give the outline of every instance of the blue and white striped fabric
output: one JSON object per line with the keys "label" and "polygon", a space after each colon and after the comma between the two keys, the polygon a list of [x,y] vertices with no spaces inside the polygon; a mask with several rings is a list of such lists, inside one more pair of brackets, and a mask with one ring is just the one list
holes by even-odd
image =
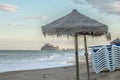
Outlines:
{"label": "blue and white striped fabric", "polygon": [[114,63],[113,61],[114,68],[113,66],[114,71],[117,67],[120,67],[120,46],[113,45],[112,48],[113,59]]}
{"label": "blue and white striped fabric", "polygon": [[108,48],[104,47],[97,48],[99,47],[95,48],[92,50],[92,55],[93,69],[94,69],[96,73],[98,73],[104,69],[108,68],[108,63],[107,65],[108,61],[107,63],[108,59],[106,55],[107,55],[107,49]]}
{"label": "blue and white striped fabric", "polygon": [[120,67],[120,46],[118,45],[107,45],[105,46],[99,46],[91,47],[92,49],[91,50],[92,56],[93,68],[96,73],[98,73],[104,70],[104,69],[108,69],[109,71],[113,71],[117,68],[115,67]]}

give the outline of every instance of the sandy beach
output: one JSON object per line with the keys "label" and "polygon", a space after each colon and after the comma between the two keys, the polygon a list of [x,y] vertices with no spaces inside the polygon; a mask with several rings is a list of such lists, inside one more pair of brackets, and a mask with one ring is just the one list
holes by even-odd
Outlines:
{"label": "sandy beach", "polygon": [[[70,67],[65,67],[53,68],[45,69],[35,70],[31,70],[17,71],[2,73],[0,73],[0,80],[74,80],[76,79],[75,72],[75,66],[68,66]],[[120,80],[120,70],[119,70],[112,72],[105,71],[105,72],[98,73],[98,74],[94,72],[91,63],[90,66],[90,70],[91,80]],[[80,63],[80,80],[87,80],[86,67],[85,63]]]}

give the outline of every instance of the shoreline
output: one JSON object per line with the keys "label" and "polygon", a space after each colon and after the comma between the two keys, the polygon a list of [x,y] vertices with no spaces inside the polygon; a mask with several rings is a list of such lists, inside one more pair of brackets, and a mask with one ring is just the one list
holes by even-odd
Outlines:
{"label": "shoreline", "polygon": [[23,71],[27,71],[40,70],[48,69],[57,68],[66,67],[75,66],[75,64],[71,65],[73,64],[70,65],[58,66],[45,68],[40,68],[32,69],[28,69],[18,70],[14,70],[8,71],[0,72],[0,74],[4,73],[15,72]]}
{"label": "shoreline", "polygon": [[[65,67],[60,67],[52,68],[42,69],[28,70],[16,71],[12,71],[8,72],[0,73],[0,80],[75,80],[76,78],[76,74],[75,70],[76,72],[75,66],[69,66]],[[120,71],[120,70],[118,71],[110,72],[104,71],[106,72],[95,73],[93,70],[91,62],[90,65],[90,72],[91,80],[120,80],[120,75],[119,77]],[[86,65],[85,63],[80,63],[80,72],[79,70],[80,74],[80,80],[87,80],[87,76]]]}

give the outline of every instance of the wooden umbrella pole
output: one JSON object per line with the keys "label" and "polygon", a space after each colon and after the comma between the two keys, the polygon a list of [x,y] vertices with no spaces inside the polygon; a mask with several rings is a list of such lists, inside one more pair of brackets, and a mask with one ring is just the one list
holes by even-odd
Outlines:
{"label": "wooden umbrella pole", "polygon": [[75,54],[76,66],[76,80],[79,80],[79,62],[78,49],[78,35],[79,34],[75,33]]}
{"label": "wooden umbrella pole", "polygon": [[85,50],[85,54],[86,60],[87,70],[88,80],[90,80],[90,76],[89,67],[89,62],[88,57],[87,44],[86,35],[84,35],[84,40]]}

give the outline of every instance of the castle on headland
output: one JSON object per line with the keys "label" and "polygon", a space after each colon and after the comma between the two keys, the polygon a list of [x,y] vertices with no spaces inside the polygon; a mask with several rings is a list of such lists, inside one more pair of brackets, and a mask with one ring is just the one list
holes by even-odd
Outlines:
{"label": "castle on headland", "polygon": [[46,43],[45,45],[41,47],[41,50],[59,50],[61,49],[57,46],[55,46],[49,43]]}

